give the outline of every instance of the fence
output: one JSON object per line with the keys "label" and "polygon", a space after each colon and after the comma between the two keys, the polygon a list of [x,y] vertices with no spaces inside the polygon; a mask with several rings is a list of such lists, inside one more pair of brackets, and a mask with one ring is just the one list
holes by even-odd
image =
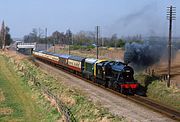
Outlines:
{"label": "fence", "polygon": [[45,93],[48,97],[49,98],[53,99],[55,101],[58,111],[59,112],[60,112],[66,117],[66,121],[69,122],[76,122],[76,120],[71,112],[67,106],[61,101],[52,93],[49,91],[47,87],[42,84],[38,81],[39,79],[37,78],[27,70],[26,70],[18,64],[17,65],[17,66],[20,72],[21,71],[24,75],[24,76],[28,78],[34,85]]}
{"label": "fence", "polygon": [[161,81],[165,81],[166,82],[168,78],[167,75],[168,74],[162,74],[160,75],[156,73],[154,69],[148,68],[146,70],[145,68],[145,73],[149,75],[150,76],[154,76],[158,77]]}

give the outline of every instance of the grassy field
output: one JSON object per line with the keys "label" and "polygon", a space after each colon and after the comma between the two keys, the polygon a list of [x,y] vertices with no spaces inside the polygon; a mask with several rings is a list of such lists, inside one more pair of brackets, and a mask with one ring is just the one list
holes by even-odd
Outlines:
{"label": "grassy field", "polygon": [[[59,98],[69,109],[74,116],[77,122],[118,122],[122,121],[123,122],[127,120],[123,117],[119,117],[108,112],[108,110],[104,108],[98,103],[94,103],[90,100],[89,99],[84,92],[78,89],[74,88],[70,88],[62,83],[61,80],[65,80],[63,78],[59,77],[58,78],[50,73],[45,72],[40,69],[27,59],[27,57],[21,56],[11,52],[9,53],[7,52],[6,56],[0,56],[0,61],[5,69],[7,67],[8,71],[12,73],[12,74],[8,73],[13,76],[7,76],[12,78],[15,83],[19,86],[22,91],[19,91],[18,87],[15,88],[21,93],[23,93],[22,96],[27,95],[24,101],[20,100],[18,97],[11,100],[10,102],[16,101],[14,102],[19,105],[16,109],[20,112],[18,116],[13,116],[12,117],[13,113],[10,115],[3,115],[0,120],[0,121],[4,121],[8,120],[13,121],[35,121],[46,121],[48,122],[61,121],[65,120],[63,116],[58,113],[55,107],[52,107],[52,102],[51,104],[47,103],[47,101],[37,88],[37,87],[32,84],[31,80],[28,76],[24,75],[24,71],[27,72],[35,77],[36,77],[37,81],[44,85],[50,92]],[[9,88],[5,88],[10,90],[3,90],[1,93],[1,89],[0,92],[1,97],[3,91],[3,94],[8,91],[11,92],[10,97],[11,98],[13,91]],[[27,104],[34,104],[33,108],[26,108],[26,106],[31,106]],[[28,111],[30,109],[30,111],[32,115],[28,115]],[[15,70],[16,72],[12,71],[11,72],[11,68]],[[6,65],[7,62],[12,65]],[[7,107],[11,106],[8,104],[6,104]],[[2,96],[2,101],[5,98],[3,97]],[[4,78],[5,76],[6,72],[3,76]],[[18,77],[16,77],[16,74],[18,74]],[[8,81],[6,79],[4,83]],[[31,117],[34,116],[33,120]],[[5,57],[8,56],[9,58]],[[19,112],[14,112],[17,113]]]}
{"label": "grassy field", "polygon": [[144,74],[136,74],[135,78],[139,81],[142,86],[147,90],[146,92],[148,98],[149,96],[149,98],[159,102],[173,107],[177,109],[178,110],[180,110],[180,89],[177,88],[172,86],[168,88],[166,84],[166,82],[160,81],[157,77],[153,76],[151,76]]}
{"label": "grassy field", "polygon": [[178,110],[180,110],[180,89],[174,88],[176,87],[171,87],[169,88],[167,87],[165,82],[163,82],[156,80],[157,81],[153,81],[148,87],[147,94],[148,97],[158,101],[162,103],[166,104],[175,108]]}
{"label": "grassy field", "polygon": [[[0,55],[0,121],[19,121],[34,122],[45,121],[49,121],[54,118],[52,117],[51,119],[49,114],[51,111],[48,113],[47,109],[42,105],[44,104],[39,104],[37,103],[41,101],[39,100],[41,99],[37,98],[41,96],[35,95],[35,90],[33,93],[32,90],[25,81],[24,83],[24,79],[19,77],[13,68],[12,64],[8,63],[8,59],[5,57]],[[41,100],[43,100],[42,97]]]}
{"label": "grassy field", "polygon": [[[58,78],[50,73],[45,72],[40,69],[30,62],[31,61],[25,60],[21,60],[18,64],[20,68],[22,66],[25,72],[26,71],[27,71],[39,80],[38,81],[49,89],[49,91],[59,98],[69,109],[74,116],[77,122],[83,122],[81,121],[90,122],[116,122],[125,121],[125,118],[123,117],[118,117],[109,113],[107,109],[103,108],[99,103],[98,105],[89,100],[89,99],[84,92],[78,89],[74,88],[69,88],[69,87],[64,85],[61,81],[64,80],[63,78],[59,77]],[[18,75],[19,73],[23,78],[23,72],[19,71],[18,70]],[[18,69],[17,66],[13,66],[17,69]]]}

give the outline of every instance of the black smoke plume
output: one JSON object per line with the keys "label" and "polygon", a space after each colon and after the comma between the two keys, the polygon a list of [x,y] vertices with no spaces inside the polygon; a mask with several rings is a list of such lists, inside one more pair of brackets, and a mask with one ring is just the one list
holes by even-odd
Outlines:
{"label": "black smoke plume", "polygon": [[160,61],[161,57],[165,55],[167,51],[167,43],[163,41],[157,42],[151,41],[146,41],[142,43],[138,43],[132,42],[134,43],[128,43],[125,45],[124,62],[128,64],[130,63],[135,69],[140,69],[140,70],[152,65]]}

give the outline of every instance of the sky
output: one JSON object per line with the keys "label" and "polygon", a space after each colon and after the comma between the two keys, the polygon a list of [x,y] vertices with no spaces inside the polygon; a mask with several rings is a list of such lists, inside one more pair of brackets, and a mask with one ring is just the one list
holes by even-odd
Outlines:
{"label": "sky", "polygon": [[0,0],[0,24],[4,20],[6,25],[10,28],[10,34],[15,38],[21,38],[33,31],[31,30],[34,28],[48,29],[48,35],[57,30],[61,32],[65,32],[68,28],[74,33],[81,31],[95,31],[95,26],[100,26],[100,32],[101,36],[107,37],[112,35],[116,33],[119,37],[124,36],[133,36],[139,34],[143,36],[168,36],[168,21],[166,18],[167,7],[171,5],[176,6],[176,19],[173,23],[173,36],[180,36],[180,0]]}

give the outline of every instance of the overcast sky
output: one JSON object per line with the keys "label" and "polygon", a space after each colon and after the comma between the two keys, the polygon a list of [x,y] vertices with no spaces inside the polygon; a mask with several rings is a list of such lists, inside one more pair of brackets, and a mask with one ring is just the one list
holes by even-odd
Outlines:
{"label": "overcast sky", "polygon": [[166,7],[171,5],[176,6],[176,20],[173,24],[173,31],[175,36],[180,36],[180,0],[0,0],[0,24],[4,20],[6,25],[10,26],[10,32],[13,37],[22,37],[32,31],[32,28],[48,28],[48,34],[50,35],[53,31],[57,30],[63,32],[70,28],[74,34],[82,30],[89,31],[95,31],[95,26],[98,25],[101,27],[101,36],[110,36],[114,33],[116,33],[120,36],[130,36],[138,34],[145,36],[153,35],[158,36],[167,36],[168,30],[168,22],[166,18]]}

